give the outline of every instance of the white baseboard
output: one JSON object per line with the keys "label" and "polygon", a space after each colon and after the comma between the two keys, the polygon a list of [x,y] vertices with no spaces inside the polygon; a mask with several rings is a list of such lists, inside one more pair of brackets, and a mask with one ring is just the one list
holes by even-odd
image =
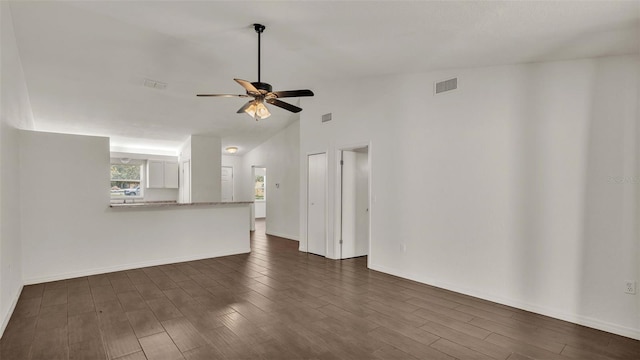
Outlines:
{"label": "white baseboard", "polygon": [[12,301],[11,305],[8,311],[5,315],[0,328],[0,337],[1,339],[7,326],[14,311],[22,291],[23,287],[22,285],[21,285],[19,290]]}
{"label": "white baseboard", "polygon": [[83,270],[47,276],[27,278],[24,281],[26,285],[69,279],[107,273],[134,269],[152,266],[164,265],[168,264],[212,258],[247,253],[251,252],[251,248],[243,248],[228,251],[218,252],[171,258],[160,259],[142,262],[116,265],[112,266],[90,269]]}
{"label": "white baseboard", "polygon": [[299,241],[299,237],[296,235],[287,234],[276,232],[270,231],[265,234],[269,235],[276,236],[288,239],[290,240]]}
{"label": "white baseboard", "polygon": [[568,313],[555,309],[544,307],[534,304],[513,299],[497,297],[490,294],[482,293],[468,289],[461,288],[453,284],[446,283],[414,274],[407,273],[371,263],[369,267],[370,269],[407,279],[429,285],[467,295],[501,304],[561,320],[612,333],[634,339],[640,340],[640,329],[631,328],[589,317],[577,314]]}

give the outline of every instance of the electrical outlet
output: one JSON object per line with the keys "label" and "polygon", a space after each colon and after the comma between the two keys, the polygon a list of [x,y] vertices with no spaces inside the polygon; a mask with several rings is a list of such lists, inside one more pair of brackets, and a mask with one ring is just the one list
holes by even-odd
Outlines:
{"label": "electrical outlet", "polygon": [[625,293],[628,294],[636,294],[636,282],[631,280],[627,280],[626,282],[625,280]]}

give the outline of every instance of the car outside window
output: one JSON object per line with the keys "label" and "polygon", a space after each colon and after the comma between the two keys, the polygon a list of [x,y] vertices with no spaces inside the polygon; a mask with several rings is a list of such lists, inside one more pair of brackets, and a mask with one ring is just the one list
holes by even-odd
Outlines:
{"label": "car outside window", "polygon": [[122,160],[116,159],[112,160],[110,172],[111,173],[110,184],[110,189],[111,199],[124,199],[142,197],[142,176],[143,170],[142,163],[140,162],[133,163],[130,159],[128,163],[123,163]]}

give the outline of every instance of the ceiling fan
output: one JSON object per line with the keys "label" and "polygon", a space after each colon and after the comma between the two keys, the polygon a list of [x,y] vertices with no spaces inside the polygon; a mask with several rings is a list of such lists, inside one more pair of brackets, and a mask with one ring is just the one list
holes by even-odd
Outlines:
{"label": "ceiling fan", "polygon": [[253,24],[254,28],[258,35],[258,82],[251,82],[240,79],[233,79],[237,82],[246,90],[246,94],[196,94],[200,97],[253,97],[253,99],[240,108],[237,113],[245,112],[257,120],[265,119],[271,115],[264,103],[267,103],[295,113],[302,111],[301,108],[280,100],[279,98],[314,96],[314,93],[310,90],[300,90],[272,91],[272,87],[270,84],[261,82],[260,75],[261,44],[260,39],[261,33],[265,30],[265,26],[261,24]]}

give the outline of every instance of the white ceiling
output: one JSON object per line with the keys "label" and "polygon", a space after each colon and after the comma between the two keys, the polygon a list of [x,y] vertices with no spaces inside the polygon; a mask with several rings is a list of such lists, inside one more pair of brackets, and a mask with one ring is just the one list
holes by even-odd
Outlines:
{"label": "white ceiling", "polygon": [[[36,130],[93,135],[110,136],[117,149],[174,153],[190,134],[210,134],[222,137],[223,146],[240,146],[240,155],[259,144],[299,117],[271,106],[273,116],[260,122],[234,112],[247,100],[236,98],[196,98],[195,93],[244,93],[233,77],[257,82],[257,36],[250,24],[258,22],[267,26],[262,38],[262,80],[272,84],[275,90],[304,89],[332,79],[348,80],[396,73],[421,72],[447,68],[495,65],[636,53],[640,52],[640,1],[457,2],[451,1],[321,2],[161,1],[106,1],[48,2],[11,2],[10,7],[18,46],[34,114]],[[149,89],[143,86],[144,78],[169,83],[166,90]],[[301,107],[314,98],[302,98],[299,103]]]}

